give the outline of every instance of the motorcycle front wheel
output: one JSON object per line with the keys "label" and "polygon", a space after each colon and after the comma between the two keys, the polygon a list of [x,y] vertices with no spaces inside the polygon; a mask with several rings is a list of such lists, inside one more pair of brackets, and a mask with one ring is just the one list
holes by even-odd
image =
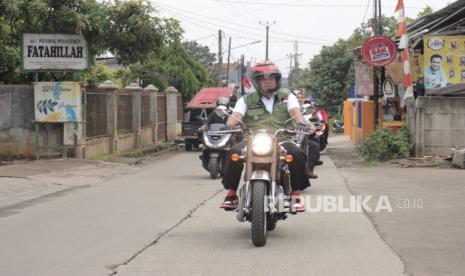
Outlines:
{"label": "motorcycle front wheel", "polygon": [[273,231],[276,227],[277,222],[277,218],[275,217],[268,217],[267,230],[269,231]]}
{"label": "motorcycle front wheel", "polygon": [[209,161],[208,169],[209,169],[211,179],[217,179],[219,171],[218,160],[217,158],[210,158]]}
{"label": "motorcycle front wheel", "polygon": [[266,182],[258,180],[252,183],[252,223],[252,241],[254,245],[258,247],[266,245],[268,227],[267,224],[267,213],[265,212],[265,208],[266,200],[265,202],[266,190]]}

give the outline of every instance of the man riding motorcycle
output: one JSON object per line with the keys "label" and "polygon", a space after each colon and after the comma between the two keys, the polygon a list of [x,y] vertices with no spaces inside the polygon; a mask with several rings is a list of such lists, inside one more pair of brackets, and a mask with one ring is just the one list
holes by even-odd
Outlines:
{"label": "man riding motorcycle", "polygon": [[227,118],[228,117],[224,114],[230,113],[229,104],[229,98],[225,96],[221,96],[217,98],[216,104],[216,108],[213,112],[212,111],[208,117],[206,124],[207,127],[214,123],[225,123]]}
{"label": "man riding motorcycle", "polygon": [[[280,91],[281,73],[275,64],[269,61],[258,63],[253,67],[251,77],[253,86],[255,87],[256,91],[244,96],[237,102],[232,114],[227,121],[227,126],[232,127],[237,125],[242,121],[244,125],[244,132],[250,129],[255,130],[262,129],[266,129],[273,132],[280,128],[284,128],[287,120],[292,119],[297,124],[303,124],[304,122],[300,112],[300,107],[296,97],[291,93],[281,90]],[[289,166],[292,190],[291,197],[293,204],[292,208],[297,211],[304,211],[305,207],[300,201],[300,192],[311,185],[306,174],[306,155],[301,149],[291,142],[285,142],[282,146],[286,149],[287,153],[293,156],[294,161]],[[242,162],[232,162],[230,156],[235,153],[240,155],[247,143],[246,139],[232,147],[231,151],[229,152],[222,182],[225,188],[229,190],[224,201],[219,207],[232,210],[237,204],[238,200],[236,193],[240,180],[242,171],[244,166]],[[311,122],[306,126],[311,129],[315,129]]]}
{"label": "man riding motorcycle", "polygon": [[[219,96],[216,101],[216,108],[209,115],[204,125],[199,128],[201,132],[205,131],[213,124],[226,124],[227,116],[231,111],[229,107],[229,97],[223,96]],[[202,161],[203,168],[207,168],[209,159],[208,156],[208,149],[204,146],[202,153],[199,157]]]}

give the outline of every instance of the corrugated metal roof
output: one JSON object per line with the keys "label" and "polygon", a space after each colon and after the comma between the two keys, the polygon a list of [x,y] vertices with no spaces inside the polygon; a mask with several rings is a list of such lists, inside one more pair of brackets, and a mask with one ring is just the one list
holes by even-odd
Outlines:
{"label": "corrugated metal roof", "polygon": [[233,95],[235,91],[235,87],[209,87],[207,88],[203,88],[194,96],[192,100],[188,103],[187,108],[212,108],[216,107],[216,101],[218,97],[223,96],[229,96]]}
{"label": "corrugated metal roof", "polygon": [[409,37],[413,43],[413,48],[422,48],[422,43],[423,35],[461,35],[465,34],[465,0],[459,0],[452,3],[444,8],[426,16],[417,19],[407,26],[407,30]]}

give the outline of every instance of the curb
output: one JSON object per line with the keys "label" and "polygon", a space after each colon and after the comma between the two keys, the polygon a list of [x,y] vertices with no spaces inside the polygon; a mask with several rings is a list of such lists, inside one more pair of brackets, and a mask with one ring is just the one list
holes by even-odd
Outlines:
{"label": "curb", "polygon": [[129,165],[136,165],[141,164],[146,157],[152,155],[160,155],[164,153],[175,151],[180,148],[178,143],[172,142],[164,143],[155,145],[148,147],[122,152],[113,159],[105,160],[108,162],[125,163]]}

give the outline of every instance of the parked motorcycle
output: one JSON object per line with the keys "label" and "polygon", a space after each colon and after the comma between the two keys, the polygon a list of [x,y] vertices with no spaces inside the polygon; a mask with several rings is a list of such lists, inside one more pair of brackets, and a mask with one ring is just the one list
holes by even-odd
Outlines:
{"label": "parked motorcycle", "polygon": [[203,151],[201,156],[203,168],[210,172],[211,179],[216,179],[222,174],[226,156],[232,145],[234,145],[237,141],[239,139],[237,134],[242,133],[242,129],[220,130],[224,128],[225,124],[215,123],[210,125],[208,129],[203,130],[203,139],[204,146]]}
{"label": "parked motorcycle", "polygon": [[239,198],[237,219],[242,222],[247,221],[251,222],[251,230],[252,241],[255,246],[262,246],[266,244],[268,231],[274,230],[278,221],[286,219],[288,214],[297,212],[291,209],[290,194],[291,193],[289,163],[293,162],[293,155],[288,155],[285,148],[279,143],[277,138],[278,134],[283,133],[293,134],[298,133],[291,129],[279,129],[274,134],[270,133],[266,130],[259,130],[249,137],[247,146],[241,155],[235,154],[231,155],[231,159],[234,163],[240,160],[245,160],[245,183],[239,188],[238,195]]}
{"label": "parked motorcycle", "polygon": [[332,128],[334,133],[344,133],[344,122],[339,120],[334,120],[333,123],[333,128]]}

